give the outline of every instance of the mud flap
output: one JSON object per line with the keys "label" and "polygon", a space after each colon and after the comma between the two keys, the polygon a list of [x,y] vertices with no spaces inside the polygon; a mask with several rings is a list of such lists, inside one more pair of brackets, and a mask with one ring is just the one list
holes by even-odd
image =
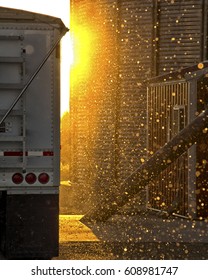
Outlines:
{"label": "mud flap", "polygon": [[9,259],[50,259],[53,257],[58,256],[59,232],[59,203],[58,194],[33,194],[31,195],[4,195],[4,197],[2,205],[4,206],[3,213],[3,217],[1,220],[1,249],[5,257]]}

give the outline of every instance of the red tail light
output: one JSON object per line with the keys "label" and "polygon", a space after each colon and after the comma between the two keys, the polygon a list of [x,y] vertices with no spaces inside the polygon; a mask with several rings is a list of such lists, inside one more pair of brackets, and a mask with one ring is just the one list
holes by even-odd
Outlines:
{"label": "red tail light", "polygon": [[25,178],[26,182],[29,184],[34,184],[35,183],[37,179],[35,174],[33,173],[28,173]]}
{"label": "red tail light", "polygon": [[49,175],[46,173],[41,173],[38,178],[38,179],[41,184],[47,184],[49,181]]}
{"label": "red tail light", "polygon": [[17,184],[21,184],[23,182],[23,178],[24,179],[22,174],[20,173],[15,173],[12,177],[12,179],[13,183]]}

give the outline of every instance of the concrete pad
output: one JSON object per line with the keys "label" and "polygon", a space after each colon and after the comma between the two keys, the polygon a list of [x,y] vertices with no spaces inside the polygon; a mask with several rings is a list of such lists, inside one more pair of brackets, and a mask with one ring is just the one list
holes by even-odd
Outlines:
{"label": "concrete pad", "polygon": [[82,215],[60,215],[59,218],[59,242],[92,242],[99,241],[99,240],[96,235],[92,232],[92,230],[85,225],[79,221],[82,217]]}
{"label": "concrete pad", "polygon": [[107,221],[103,223],[86,223],[85,225],[90,228],[97,238],[103,241],[110,242],[126,242],[130,241],[141,242],[163,242],[186,243],[208,243],[208,220],[192,220],[171,216],[166,218],[162,217],[157,214],[153,214],[149,212],[145,212],[138,215],[132,216],[116,215]]}
{"label": "concrete pad", "polygon": [[108,245],[115,259],[138,260],[138,259],[151,260],[155,259],[156,260],[164,259],[169,260],[206,260],[208,257],[208,220],[200,221],[190,220],[172,216],[164,218],[159,215],[146,212],[138,214],[140,215],[131,216],[123,215],[116,215],[107,221],[102,223],[92,223],[87,225],[97,237],[101,241]]}

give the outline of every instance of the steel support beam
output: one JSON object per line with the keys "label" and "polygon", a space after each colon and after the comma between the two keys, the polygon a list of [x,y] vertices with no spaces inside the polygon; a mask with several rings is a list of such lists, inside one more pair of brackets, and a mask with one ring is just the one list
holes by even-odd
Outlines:
{"label": "steel support beam", "polygon": [[[200,114],[188,125],[182,130],[166,144],[161,148],[150,158],[145,163],[141,165],[131,174],[125,179],[119,187],[119,192],[117,186],[113,186],[99,202],[96,206],[91,209],[80,221],[84,223],[89,222],[104,222],[109,219],[112,215],[116,214],[121,207],[123,206],[142,190],[144,190],[145,186],[152,180],[156,177],[164,170],[173,162],[191,147],[192,145],[197,143],[208,131],[208,108]],[[118,197],[118,193],[120,194]]]}

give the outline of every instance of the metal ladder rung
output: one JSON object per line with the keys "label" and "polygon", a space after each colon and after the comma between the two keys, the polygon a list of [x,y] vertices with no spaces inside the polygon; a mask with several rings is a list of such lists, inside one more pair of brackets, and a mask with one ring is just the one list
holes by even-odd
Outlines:
{"label": "metal ladder rung", "polygon": [[21,42],[24,38],[23,35],[0,35],[0,40],[5,41],[10,41],[21,40]]}
{"label": "metal ladder rung", "polygon": [[25,86],[21,83],[15,83],[11,84],[5,83],[0,83],[0,89],[21,89]]}
{"label": "metal ladder rung", "polygon": [[25,61],[23,57],[1,57],[0,55],[0,63],[23,63]]}
{"label": "metal ladder rung", "polygon": [[23,142],[24,141],[24,137],[22,136],[1,136],[0,134],[0,142]]}
{"label": "metal ladder rung", "polygon": [[[21,110],[12,110],[11,114],[9,115],[18,116],[22,116],[23,115],[23,111]],[[7,110],[0,110],[0,116],[5,115],[6,111]]]}
{"label": "metal ladder rung", "polygon": [[11,168],[16,169],[17,168],[22,169],[22,163],[21,162],[19,163],[12,164],[8,165],[10,164],[4,165],[4,167],[0,167],[0,169],[13,169]]}

